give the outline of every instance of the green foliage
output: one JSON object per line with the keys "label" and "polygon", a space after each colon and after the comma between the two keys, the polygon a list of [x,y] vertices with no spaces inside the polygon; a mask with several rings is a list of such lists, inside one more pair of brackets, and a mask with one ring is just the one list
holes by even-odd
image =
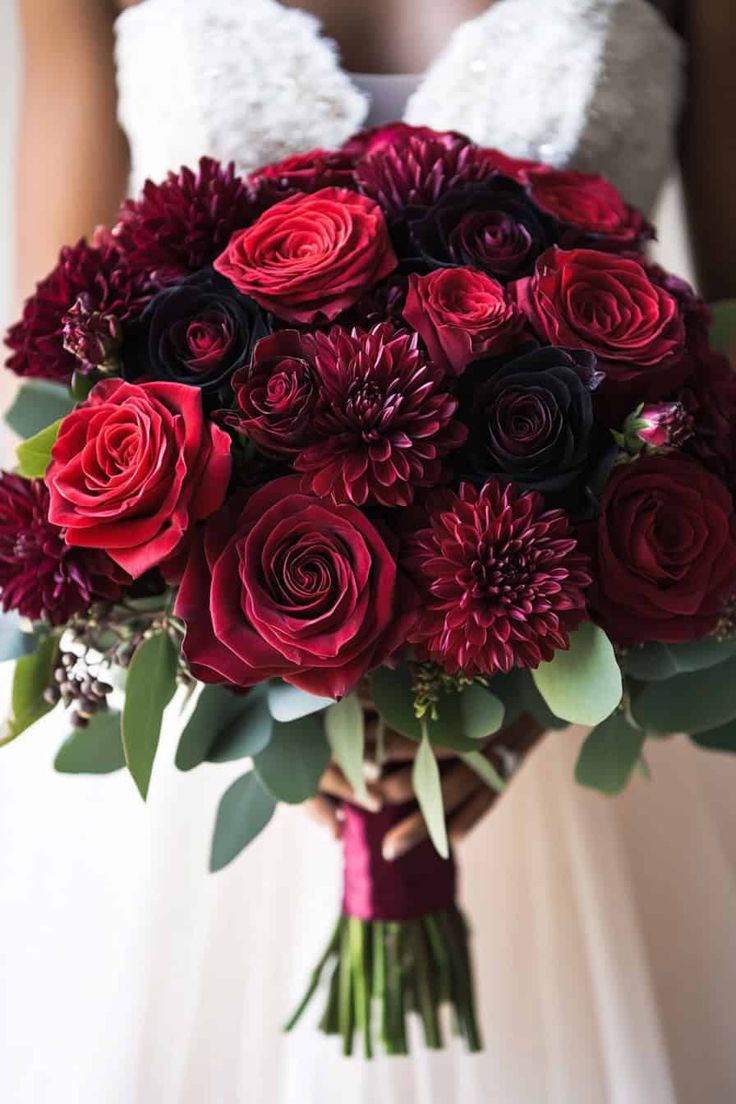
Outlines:
{"label": "green foliage", "polygon": [[59,750],[54,761],[54,768],[59,772],[73,774],[105,774],[113,772],[125,767],[125,757],[122,745],[121,732],[121,720],[119,712],[111,710],[103,710],[93,716],[86,728],[73,730]]}
{"label": "green foliage", "polygon": [[273,814],[276,804],[272,796],[264,789],[255,773],[251,771],[235,780],[223,795],[218,808],[211,848],[209,868],[211,872],[216,872],[231,862],[268,824]]}
{"label": "green foliage", "polygon": [[175,693],[178,664],[177,650],[169,634],[161,631],[143,640],[134,653],[128,672],[122,720],[122,737],[127,765],[141,795],[146,800],[154,760],[159,740],[164,709]]}
{"label": "green foliage", "polygon": [[15,611],[0,612],[0,662],[20,658],[29,654],[36,649],[38,642],[36,634],[32,631],[26,631],[23,627],[23,622]]}
{"label": "green foliage", "polygon": [[62,420],[57,420],[27,440],[18,445],[16,452],[19,473],[28,478],[40,478],[44,476],[51,461],[51,452],[56,441]]}
{"label": "green foliage", "polygon": [[714,666],[678,675],[662,681],[652,682],[640,689],[632,698],[631,711],[634,719],[643,729],[658,732],[699,734],[722,726],[736,718],[736,656]]}
{"label": "green foliage", "polygon": [[724,725],[698,733],[692,734],[691,738],[697,745],[706,749],[736,753],[736,720],[732,720]]}
{"label": "green foliage", "polygon": [[669,645],[656,642],[650,642],[632,649],[619,658],[624,673],[644,682],[665,680],[679,674],[692,672],[714,666],[736,655],[736,637],[721,639],[711,636],[698,640]]}
{"label": "green foliage", "polygon": [[622,695],[621,673],[612,646],[605,633],[591,622],[584,622],[570,636],[569,650],[557,650],[550,661],[541,664],[532,674],[538,690],[549,708],[556,716],[573,723],[596,725],[610,715],[619,703]]}
{"label": "green foliage", "polygon": [[58,652],[58,638],[56,634],[50,634],[39,641],[35,651],[19,659],[15,665],[12,688],[10,715],[4,723],[0,740],[0,745],[10,742],[54,707],[44,699],[44,692],[51,682]]}
{"label": "green foliage", "polygon": [[465,688],[458,697],[460,711],[462,734],[472,740],[482,740],[500,729],[504,719],[504,706],[500,699],[482,685],[475,683]]}
{"label": "green foliage", "polygon": [[219,733],[216,741],[209,751],[207,757],[209,762],[226,762],[256,755],[265,748],[271,739],[275,723],[270,713],[267,702],[267,689],[264,683],[252,689],[244,696],[232,695],[239,698],[240,707],[231,720]]}
{"label": "green foliage", "polygon": [[711,304],[712,322],[709,336],[712,347],[720,352],[733,354],[736,347],[736,300],[731,299]]}
{"label": "green foliage", "polygon": [[624,789],[633,771],[640,759],[645,736],[645,732],[630,725],[622,711],[618,710],[590,732],[583,744],[576,764],[575,775],[578,782],[608,795],[618,794]]}
{"label": "green foliage", "polygon": [[506,787],[506,782],[496,770],[490,761],[479,751],[473,751],[462,754],[462,759],[489,787],[499,793],[503,792]]}
{"label": "green foliage", "polygon": [[271,713],[275,720],[287,723],[320,711],[333,704],[333,699],[318,696],[309,693],[280,680],[272,680],[268,685],[268,703]]}
{"label": "green foliage", "polygon": [[431,839],[438,853],[444,858],[448,858],[449,850],[442,795],[439,767],[426,731],[421,740],[414,762],[412,773],[412,782],[414,791]]}
{"label": "green foliage", "polygon": [[327,709],[325,715],[325,728],[328,741],[334,758],[359,799],[366,800],[368,796],[363,771],[363,762],[365,741],[364,720],[363,711],[357,694],[351,693]]}
{"label": "green foliage", "polygon": [[191,770],[205,760],[219,739],[243,709],[245,698],[241,695],[237,695],[227,688],[217,685],[205,685],[201,689],[193,711],[180,736],[175,759],[176,766],[183,771]]}
{"label": "green foliage", "polygon": [[74,401],[66,387],[48,380],[38,379],[28,379],[21,384],[13,402],[4,416],[5,423],[21,437],[25,439],[32,437],[51,424],[65,417],[74,407]]}
{"label": "green foliage", "polygon": [[257,775],[264,786],[276,799],[292,804],[300,803],[316,793],[320,779],[329,760],[330,752],[321,718],[312,714],[290,723],[274,721],[271,740],[254,758],[254,765]]}

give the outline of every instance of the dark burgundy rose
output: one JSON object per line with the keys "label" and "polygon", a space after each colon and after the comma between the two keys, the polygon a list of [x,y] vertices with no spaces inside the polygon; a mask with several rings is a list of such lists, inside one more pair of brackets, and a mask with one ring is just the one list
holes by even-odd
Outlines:
{"label": "dark burgundy rose", "polygon": [[335,505],[300,491],[298,476],[274,480],[248,498],[231,500],[226,508],[212,517],[194,543],[177,598],[176,613],[186,624],[183,650],[196,677],[204,681],[247,687],[277,676],[311,693],[337,698],[349,693],[369,670],[385,662],[405,642],[414,621],[415,593],[397,567],[394,553],[371,521],[353,505]]}
{"label": "dark burgundy rose", "polygon": [[293,195],[265,211],[250,228],[233,235],[226,249],[213,266],[242,293],[250,296],[281,320],[306,323],[333,320],[338,314],[354,305],[363,294],[393,271],[397,263],[381,208],[369,198],[341,188],[325,188],[312,194]]}
{"label": "dark burgundy rose", "polygon": [[638,210],[626,204],[615,186],[599,175],[571,170],[555,170],[544,166],[528,171],[526,175],[532,197],[539,207],[554,217],[561,225],[560,243],[567,248],[586,245],[595,248],[617,248],[636,249],[644,238],[652,238],[653,230]]}
{"label": "dark burgundy rose", "polygon": [[87,609],[96,600],[110,601],[118,597],[125,576],[103,551],[71,547],[65,542],[63,530],[49,521],[49,492],[42,479],[28,479],[3,471],[0,475],[0,603],[4,610],[13,610],[32,620],[43,620],[55,625],[63,624],[75,614]]}
{"label": "dark burgundy rose", "polygon": [[341,148],[343,152],[357,160],[373,154],[382,152],[396,145],[402,145],[413,138],[451,142],[459,139],[468,144],[469,140],[463,135],[456,132],[440,132],[425,126],[414,126],[397,120],[358,132],[346,141]]}
{"label": "dark burgundy rose", "polygon": [[525,184],[530,170],[537,170],[545,167],[533,160],[513,157],[495,148],[477,147],[476,162],[504,175]]}
{"label": "dark burgundy rose", "polygon": [[661,286],[653,283],[642,264],[634,258],[588,249],[565,251],[553,248],[539,258],[533,276],[517,281],[511,290],[539,338],[551,344],[585,348],[594,353],[607,377],[597,396],[599,413],[609,424],[616,425],[638,401],[670,394],[682,383],[689,370],[689,359],[684,356],[685,330],[678,300]]}
{"label": "dark burgundy rose", "polygon": [[509,298],[503,286],[485,273],[463,266],[437,269],[425,275],[411,274],[403,314],[404,318],[420,335],[433,362],[452,375],[460,375],[469,362],[480,357],[501,355],[518,343],[526,322],[524,315]]}
{"label": "dark burgundy rose", "polygon": [[616,642],[627,645],[653,640],[669,644],[701,637],[715,629],[724,604],[736,592],[736,517],[731,495],[719,480],[698,463],[677,453],[664,456],[649,456],[618,466],[607,484],[601,500],[600,515],[593,543],[595,589],[591,602],[596,619]]}
{"label": "dark burgundy rose", "polygon": [[297,193],[310,193],[326,187],[354,187],[354,157],[343,150],[331,150],[316,149],[303,153],[293,154],[278,162],[267,165],[253,172],[247,179],[255,206],[259,213],[288,196]]}
{"label": "dark burgundy rose", "polygon": [[692,374],[678,396],[691,419],[692,433],[685,445],[685,450],[713,472],[736,494],[736,372],[726,356],[713,352],[708,352],[697,359]]}
{"label": "dark burgundy rose", "polygon": [[316,399],[316,388],[313,344],[307,336],[296,330],[280,330],[256,344],[250,364],[240,369],[231,382],[239,410],[226,415],[226,423],[246,435],[267,453],[277,456],[291,457],[299,453],[309,441]]}
{"label": "dark burgundy rose", "polygon": [[254,301],[236,291],[231,282],[207,268],[180,284],[162,289],[148,305],[123,347],[123,376],[133,382],[145,379],[184,383],[201,389],[206,409],[210,410],[229,401],[231,377],[236,370],[248,362],[255,342],[270,331],[269,319]]}
{"label": "dark burgundy rose", "polygon": [[543,491],[546,500],[578,516],[588,505],[587,484],[602,461],[603,443],[594,426],[592,392],[603,377],[596,369],[595,356],[583,350],[542,347],[503,363],[480,361],[473,365],[463,382],[467,384],[468,401],[465,415],[471,428],[470,438],[467,446],[468,470],[479,483],[492,476],[504,482],[513,480],[519,487]]}
{"label": "dark burgundy rose", "polygon": [[445,192],[425,214],[411,223],[410,231],[414,245],[423,261],[433,267],[452,265],[465,265],[477,268],[504,282],[531,272],[537,257],[555,241],[553,221],[536,207],[520,184],[499,173],[483,182],[460,185]]}

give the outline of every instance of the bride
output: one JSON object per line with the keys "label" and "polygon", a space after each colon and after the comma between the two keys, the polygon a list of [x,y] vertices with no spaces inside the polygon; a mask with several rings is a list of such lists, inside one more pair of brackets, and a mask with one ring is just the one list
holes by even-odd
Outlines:
{"label": "bride", "polygon": [[[437,1056],[415,1045],[413,1058],[344,1062],[333,1043],[305,1027],[285,1038],[278,1028],[304,980],[336,905],[338,866],[335,844],[299,811],[284,809],[266,834],[224,873],[207,876],[206,855],[216,802],[238,769],[207,765],[191,775],[175,774],[172,745],[162,747],[147,809],[141,808],[128,778],[55,778],[49,765],[60,734],[52,722],[5,750],[0,792],[0,1093],[13,1104],[261,1104],[307,1104],[342,1100],[410,1103],[669,1104],[735,1099],[736,1067],[730,1024],[736,981],[736,814],[732,798],[736,765],[674,739],[653,748],[651,786],[639,778],[615,804],[575,788],[572,773],[580,732],[552,733],[528,756],[508,796],[489,817],[487,799],[472,795],[458,816],[464,901],[473,920],[485,1053],[470,1059],[457,1048]],[[207,153],[249,170],[299,149],[337,145],[362,126],[396,118],[462,132],[514,155],[603,172],[636,204],[650,210],[672,164],[685,75],[685,34],[691,45],[682,162],[703,293],[709,298],[736,296],[736,154],[724,139],[733,116],[736,31],[728,0],[683,4],[617,0],[146,0],[112,15],[105,0],[21,0],[25,71],[18,181],[18,280],[23,293],[52,265],[58,246],[111,219],[123,192]],[[422,827],[416,818],[400,826],[391,849],[410,847]],[[332,808],[325,796],[313,810],[329,828]]]}

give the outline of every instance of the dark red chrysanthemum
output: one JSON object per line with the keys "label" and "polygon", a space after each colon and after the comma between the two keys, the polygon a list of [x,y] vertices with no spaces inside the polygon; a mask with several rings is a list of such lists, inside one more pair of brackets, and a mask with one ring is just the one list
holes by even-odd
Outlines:
{"label": "dark red chrysanthemum", "polygon": [[481,156],[481,151],[462,136],[450,132],[431,136],[413,135],[368,155],[356,165],[355,174],[359,187],[364,193],[377,201],[391,220],[400,217],[407,207],[430,208],[447,189],[461,182],[482,180],[496,171],[492,164]]}
{"label": "dark red chrysanthemum", "polygon": [[445,391],[444,374],[427,360],[419,348],[417,335],[401,332],[386,322],[366,331],[335,326],[330,332],[305,335],[305,348],[310,348],[317,381],[318,397],[310,431],[317,442],[304,449],[295,460],[295,469],[304,473],[303,486],[322,497],[329,497],[338,503],[378,503],[385,506],[406,506],[413,500],[415,488],[436,486],[443,477],[442,457],[465,441],[467,429],[454,419],[458,401]]}
{"label": "dark red chrysanthemum", "polygon": [[442,491],[428,516],[429,527],[420,531],[411,543],[409,563],[422,593],[420,620],[412,639],[420,657],[433,660],[450,673],[461,672],[469,676],[507,672],[514,667],[534,667],[568,645],[568,634],[586,615],[585,589],[590,583],[586,557],[579,551],[566,516],[562,510],[546,510],[542,496],[535,491],[522,493],[514,484],[503,485],[492,479],[479,490],[469,484],[461,484],[458,494]]}
{"label": "dark red chrysanthemum", "polygon": [[304,153],[294,154],[278,162],[264,166],[250,174],[248,181],[254,204],[259,213],[288,196],[297,193],[311,193],[326,187],[341,187],[354,188],[354,157],[341,150],[331,151],[316,149]]}
{"label": "dark red chrysanthemum", "polygon": [[75,245],[62,249],[56,267],[37,285],[35,293],[26,301],[21,319],[9,329],[5,342],[12,352],[5,365],[19,376],[44,378],[67,383],[80,361],[65,345],[65,326],[68,314],[81,299],[85,313],[98,318],[102,315],[110,325],[127,321],[140,313],[150,297],[151,292],[145,275],[136,275],[122,262],[118,250],[107,244],[92,246],[82,240]]}
{"label": "dark red chrysanthemum", "polygon": [[102,551],[68,547],[63,538],[63,530],[48,520],[49,492],[42,479],[29,480],[3,471],[0,475],[0,603],[4,610],[13,610],[33,620],[44,620],[56,625],[65,623],[72,615],[85,609],[95,600],[111,600],[120,593],[121,572]]}
{"label": "dark red chrysanthemum", "polygon": [[210,158],[201,158],[198,172],[183,167],[178,174],[172,172],[159,184],[147,180],[139,199],[125,201],[120,209],[118,221],[112,232],[115,241],[134,271],[145,271],[163,281],[200,269],[209,264],[224,250],[234,230],[248,226],[253,219],[254,213],[246,182],[236,174],[233,163],[225,166]]}

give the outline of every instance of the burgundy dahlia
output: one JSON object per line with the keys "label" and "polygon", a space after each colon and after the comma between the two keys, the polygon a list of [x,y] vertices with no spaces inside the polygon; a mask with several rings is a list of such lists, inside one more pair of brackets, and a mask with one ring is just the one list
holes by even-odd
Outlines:
{"label": "burgundy dahlia", "polygon": [[145,274],[135,275],[121,259],[117,249],[106,243],[96,247],[81,239],[76,245],[62,248],[56,267],[37,286],[34,294],[26,301],[21,319],[10,328],[5,340],[11,352],[6,366],[19,376],[44,378],[68,383],[76,367],[89,363],[88,356],[102,330],[112,331],[141,312],[151,294]]}
{"label": "burgundy dahlia", "polygon": [[148,179],[139,199],[125,201],[120,210],[118,220],[112,232],[115,241],[132,269],[155,274],[159,281],[164,282],[210,264],[225,248],[234,230],[243,228],[251,223],[255,214],[246,182],[236,174],[232,163],[225,166],[210,158],[201,158],[198,173],[183,167],[178,174],[172,172],[159,185]]}
{"label": "burgundy dahlia", "polygon": [[70,547],[64,542],[62,529],[48,521],[49,491],[41,479],[28,480],[12,473],[2,472],[0,476],[0,603],[5,610],[13,610],[33,620],[45,620],[55,625],[64,623],[74,614],[88,608],[94,600],[113,600],[119,594],[121,573],[104,552]]}
{"label": "burgundy dahlia", "polygon": [[590,583],[586,557],[579,551],[567,519],[562,510],[546,510],[542,496],[536,492],[521,492],[516,485],[489,480],[479,491],[470,484],[461,484],[458,494],[440,491],[428,517],[428,526],[413,539],[409,561],[421,592],[419,624],[411,638],[420,657],[433,660],[449,672],[473,676],[507,672],[513,667],[534,667],[568,645],[568,635],[586,615],[585,589]]}
{"label": "burgundy dahlia", "polygon": [[458,401],[446,392],[443,372],[425,359],[416,334],[407,334],[386,323],[365,332],[336,326],[329,332],[304,336],[305,347],[311,348],[319,393],[311,430],[316,442],[303,450],[295,461],[295,468],[304,474],[303,487],[338,503],[377,503],[388,507],[409,505],[417,488],[437,485],[443,477],[442,457],[465,441],[467,429],[454,419]]}

